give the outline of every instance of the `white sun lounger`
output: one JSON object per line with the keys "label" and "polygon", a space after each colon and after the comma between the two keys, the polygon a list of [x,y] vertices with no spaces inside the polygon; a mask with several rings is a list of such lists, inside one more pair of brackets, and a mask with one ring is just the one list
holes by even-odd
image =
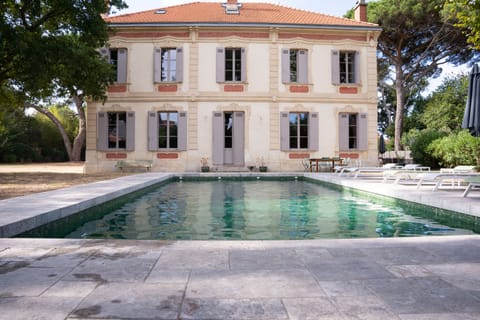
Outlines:
{"label": "white sun lounger", "polygon": [[470,178],[480,177],[480,174],[474,173],[426,173],[422,174],[418,174],[417,177],[419,180],[417,184],[417,189],[420,189],[421,186],[427,184],[434,185],[433,191],[437,191],[443,184],[447,182],[451,184],[452,188],[456,185],[460,186],[461,183],[466,181]]}

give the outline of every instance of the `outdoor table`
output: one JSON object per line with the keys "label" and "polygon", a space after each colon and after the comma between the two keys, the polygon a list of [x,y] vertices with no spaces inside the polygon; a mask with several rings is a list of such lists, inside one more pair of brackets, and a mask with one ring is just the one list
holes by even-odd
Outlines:
{"label": "outdoor table", "polygon": [[310,158],[308,159],[310,164],[310,172],[313,172],[313,168],[315,165],[315,171],[319,173],[319,163],[325,163],[325,162],[330,164],[330,171],[334,171],[336,164],[340,166],[343,165],[343,159],[341,158],[337,158],[324,157],[320,158]]}

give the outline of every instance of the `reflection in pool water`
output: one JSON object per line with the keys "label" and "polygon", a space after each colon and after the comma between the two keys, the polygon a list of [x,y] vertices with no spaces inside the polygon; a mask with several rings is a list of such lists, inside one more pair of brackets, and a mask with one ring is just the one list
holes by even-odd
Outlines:
{"label": "reflection in pool water", "polygon": [[[101,218],[74,227],[66,237],[73,238],[163,239],[171,240],[210,239],[276,240],[283,239],[352,238],[471,234],[472,231],[443,225],[428,218],[428,212],[415,210],[406,206],[393,205],[394,201],[385,202],[378,199],[361,198],[348,191],[338,191],[321,185],[303,181],[231,181],[219,180],[196,182],[182,181],[169,183],[124,205],[119,209],[103,214]],[[65,226],[56,229],[67,230]]]}

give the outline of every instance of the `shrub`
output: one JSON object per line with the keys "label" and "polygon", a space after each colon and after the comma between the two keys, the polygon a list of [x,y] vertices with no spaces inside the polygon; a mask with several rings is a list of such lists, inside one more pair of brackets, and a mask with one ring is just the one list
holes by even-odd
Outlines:
{"label": "shrub", "polygon": [[412,157],[414,162],[417,163],[434,168],[438,168],[441,159],[436,155],[432,154],[431,150],[428,149],[431,143],[438,139],[442,138],[447,134],[444,132],[431,129],[425,129],[420,131],[418,130],[412,130],[407,133],[403,138],[404,144],[410,148]]}
{"label": "shrub", "polygon": [[453,167],[459,165],[477,165],[477,161],[479,160],[480,150],[480,138],[472,137],[466,129],[457,133],[451,134],[435,141],[429,146],[428,151],[432,153],[436,157],[440,158],[440,164],[445,167]]}

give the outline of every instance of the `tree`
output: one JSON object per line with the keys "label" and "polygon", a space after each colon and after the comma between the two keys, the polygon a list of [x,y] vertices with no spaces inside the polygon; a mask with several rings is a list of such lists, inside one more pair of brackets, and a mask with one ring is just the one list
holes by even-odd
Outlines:
{"label": "tree", "polygon": [[[108,38],[108,27],[102,16],[113,7],[122,9],[127,5],[121,0],[55,0],[25,1],[5,0],[0,2],[0,85],[12,94],[22,107],[30,107],[45,115],[56,125],[62,136],[70,160],[80,160],[81,151],[85,142],[86,131],[85,110],[85,100],[87,96],[93,99],[103,99],[106,88],[113,80],[114,73],[111,66],[97,53],[96,49],[104,46]],[[61,99],[72,104],[76,108],[79,124],[79,130],[72,144],[62,123],[46,107],[53,102]]]}
{"label": "tree", "polygon": [[452,17],[457,20],[456,25],[461,28],[467,36],[468,42],[474,46],[475,48],[480,49],[480,1],[462,0],[447,0],[445,6],[445,13],[447,17],[452,18]]}
{"label": "tree", "polygon": [[395,131],[395,150],[401,150],[401,140],[404,124],[404,117],[408,104],[407,100],[412,91],[417,91],[426,85],[426,79],[437,76],[441,73],[441,65],[448,63],[456,65],[470,61],[474,56],[474,51],[469,48],[463,29],[455,27],[453,21],[444,19],[443,10],[444,0],[381,0],[369,3],[368,20],[378,24],[384,29],[378,40],[379,60],[386,60],[391,66],[391,72],[396,94]]}
{"label": "tree", "polygon": [[448,132],[457,132],[460,130],[466,103],[468,91],[468,75],[461,74],[456,76],[446,78],[436,91],[431,94],[427,99],[426,107],[421,116],[421,120],[426,127],[430,129],[440,130]]}

